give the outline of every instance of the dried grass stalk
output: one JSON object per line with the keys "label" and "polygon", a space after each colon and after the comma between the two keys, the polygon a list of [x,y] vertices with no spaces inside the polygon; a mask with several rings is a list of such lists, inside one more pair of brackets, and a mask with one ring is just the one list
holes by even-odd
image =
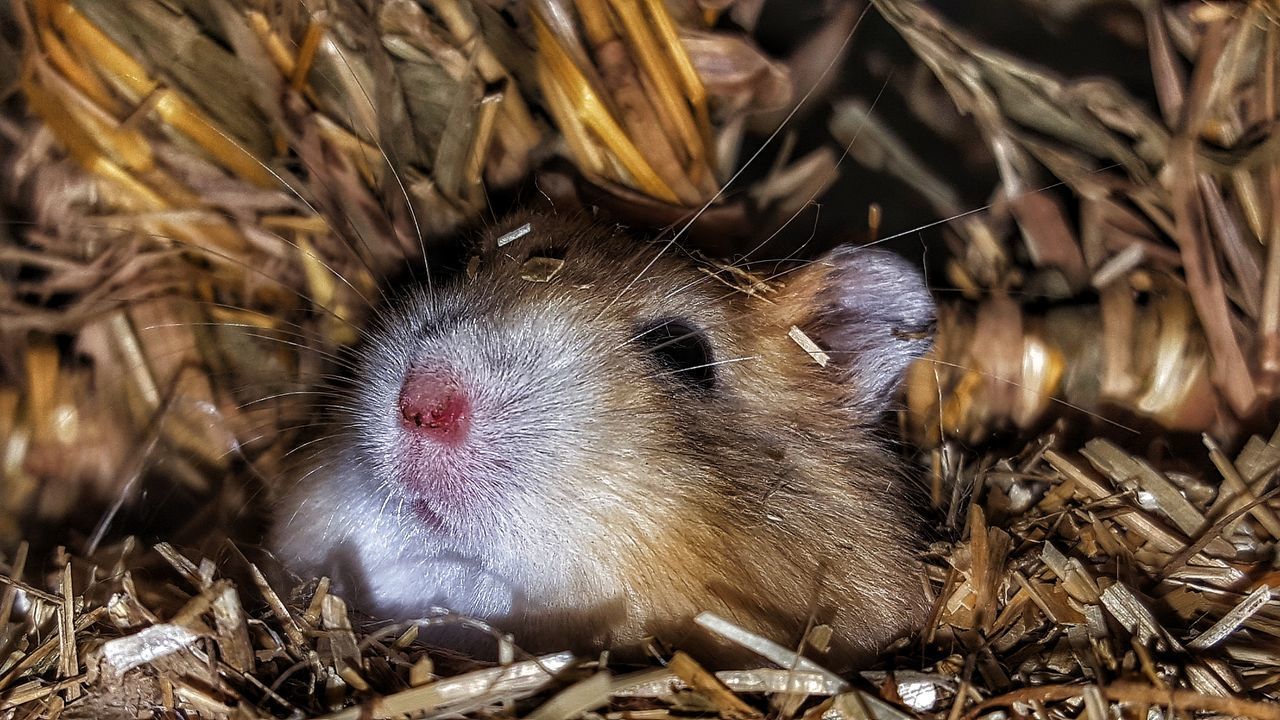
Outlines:
{"label": "dried grass stalk", "polygon": [[[295,422],[286,397],[324,352],[349,344],[382,275],[484,209],[485,190],[521,179],[552,140],[583,174],[579,189],[646,218],[678,218],[712,197],[733,173],[749,112],[791,107],[789,74],[737,33],[708,30],[722,11],[750,28],[760,3],[539,0],[509,23],[489,3],[468,0],[313,2],[19,0],[14,7],[24,44],[17,84],[35,120],[4,118],[0,130],[17,148],[11,171],[33,225],[0,231],[0,439],[4,452],[0,558],[0,717],[132,717],[142,713],[212,717],[598,717],[655,720],[675,716],[843,718],[978,717],[994,711],[1041,717],[1176,716],[1193,713],[1275,717],[1280,681],[1276,482],[1280,436],[1242,438],[1268,407],[1280,373],[1280,166],[1276,137],[1280,24],[1268,5],[1142,5],[1159,109],[1148,109],[1109,81],[1065,79],[976,41],[918,1],[874,1],[996,152],[1001,186],[990,209],[977,213],[863,103],[839,102],[832,130],[857,158],[915,186],[940,215],[955,216],[947,274],[973,304],[945,307],[937,353],[914,370],[908,393],[910,429],[933,449],[937,500],[954,541],[931,548],[926,582],[937,603],[922,639],[887,653],[884,669],[842,679],[789,648],[707,615],[701,625],[779,667],[709,672],[684,655],[641,675],[614,675],[606,659],[522,655],[517,639],[500,638],[500,664],[482,667],[423,646],[414,627],[378,628],[353,615],[323,580],[309,598],[280,597],[257,567],[161,543],[147,552],[106,538],[142,481],[161,467],[167,487],[210,499],[191,527],[231,527],[251,490],[230,480],[232,463],[279,468],[275,430]],[[998,429],[1036,430],[1065,405],[1119,421],[1206,433],[1194,466],[1174,469],[1103,438],[1078,447],[1046,435],[1015,455],[969,449]],[[827,146],[773,172],[745,198],[708,210],[725,227],[778,225],[830,183],[837,153]],[[81,502],[72,485],[110,502],[93,533],[47,562],[30,558],[17,512],[44,526],[62,522]],[[1065,301],[1088,293],[1091,301],[1048,311],[1019,302],[1024,293]],[[763,296],[770,288],[726,268],[719,278]],[[825,59],[833,53],[829,31],[809,47]],[[1037,189],[1063,181],[1078,203]],[[814,53],[790,65],[813,78]],[[846,29],[857,15],[844,9],[831,26]],[[556,271],[546,263],[528,271],[545,280]]]}
{"label": "dried grass stalk", "polygon": [[[940,432],[972,440],[1000,427],[1032,428],[1054,415],[1054,404],[1105,413],[1117,408],[1172,430],[1208,431],[1221,440],[1239,437],[1240,426],[1265,413],[1275,390],[1273,334],[1277,323],[1272,245],[1276,223],[1264,200],[1280,175],[1280,147],[1275,140],[1277,83],[1275,11],[1262,4],[1242,5],[1240,13],[1187,13],[1181,4],[1143,6],[1161,115],[1157,117],[1114,83],[1089,78],[1073,81],[977,41],[922,3],[911,0],[877,0],[873,3],[897,29],[995,151],[1002,185],[989,212],[971,216],[921,162],[885,131],[868,133],[861,145],[885,152],[884,168],[922,190],[941,214],[959,217],[948,277],[968,293],[990,297],[977,312],[961,309],[943,318],[941,345],[932,362],[916,369],[911,385],[912,424],[918,437],[936,442]],[[1088,290],[1099,297],[1092,309],[1027,317],[1013,301],[1025,290],[1065,299]],[[1079,216],[1070,218],[1053,194],[1038,191],[1060,180],[1079,200]],[[849,133],[865,110],[852,103],[842,108],[835,131]],[[1025,252],[1030,268],[1017,268],[1017,254]],[[1012,237],[1000,230],[1009,221],[1019,230]]]}

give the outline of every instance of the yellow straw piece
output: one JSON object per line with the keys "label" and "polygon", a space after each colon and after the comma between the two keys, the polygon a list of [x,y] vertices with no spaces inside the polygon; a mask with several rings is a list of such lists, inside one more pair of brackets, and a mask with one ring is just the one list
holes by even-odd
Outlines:
{"label": "yellow straw piece", "polygon": [[[78,95],[78,89],[34,59],[28,66],[28,77],[22,85],[31,95],[30,105],[41,117],[48,118],[51,125],[76,133],[75,141],[88,143],[115,162],[137,172],[145,172],[154,168],[154,160],[147,140],[139,133],[123,126],[112,117],[106,114],[88,98]],[[84,154],[88,150],[81,148],[78,154]],[[70,129],[73,124],[79,132]]]}
{"label": "yellow straw piece", "polygon": [[708,96],[705,86],[680,38],[678,29],[665,3],[661,0],[644,0],[654,29],[665,47],[689,102],[694,107],[695,119],[706,156],[696,158],[705,160],[708,165],[715,165],[714,155],[715,145],[712,139],[712,131],[708,107]]}
{"label": "yellow straw piece", "polygon": [[605,179],[607,172],[607,164],[601,154],[601,150],[590,137],[590,133],[577,116],[566,92],[544,58],[540,57],[536,61],[536,69],[539,82],[545,96],[547,106],[553,117],[580,170],[588,177],[594,179]]}
{"label": "yellow straw piece", "polygon": [[67,80],[95,103],[106,111],[116,115],[123,114],[123,109],[118,101],[91,70],[86,68],[76,60],[54,31],[48,28],[40,28],[39,33],[41,46],[50,65],[63,75]]}
{"label": "yellow straw piece", "polygon": [[[635,0],[609,0],[622,24],[625,36],[635,49],[639,61],[654,85],[654,99],[660,113],[664,115],[679,134],[694,167],[700,164],[705,154],[702,148],[702,136],[696,127],[685,103],[677,81],[667,60],[670,56],[660,46],[652,34],[650,24],[643,11]],[[677,36],[675,42],[677,47],[681,47]]]}
{"label": "yellow straw piece", "polygon": [[92,56],[93,61],[111,78],[117,81],[130,95],[129,100],[135,104],[155,93],[155,110],[161,119],[198,144],[226,169],[247,180],[263,187],[273,187],[277,185],[274,177],[259,161],[219,129],[188,101],[172,89],[163,88],[146,73],[145,69],[98,28],[65,1],[52,8],[54,25],[72,40],[75,46],[85,48]]}
{"label": "yellow straw piece", "polygon": [[292,52],[286,45],[279,35],[272,30],[269,20],[260,12],[252,10],[246,12],[247,21],[251,29],[255,32],[270,58],[284,76],[293,78],[296,65]]}
{"label": "yellow straw piece", "polygon": [[168,209],[168,204],[161,197],[117,163],[104,156],[91,134],[76,122],[69,113],[65,112],[63,106],[41,88],[28,81],[24,81],[23,88],[32,110],[41,117],[73,158],[91,172],[121,185],[128,195],[139,203],[135,210],[149,210]]}
{"label": "yellow straw piece", "polygon": [[296,91],[300,91],[307,85],[307,78],[312,67],[320,43],[327,28],[325,24],[319,21],[313,21],[308,26],[300,48],[297,60],[291,73],[291,87]]}
{"label": "yellow straw piece", "polygon": [[546,26],[537,12],[531,14],[540,52],[552,74],[561,80],[562,88],[570,102],[570,107],[576,108],[578,117],[614,154],[642,191],[670,203],[679,203],[676,195],[648,164],[606,108],[601,100]]}

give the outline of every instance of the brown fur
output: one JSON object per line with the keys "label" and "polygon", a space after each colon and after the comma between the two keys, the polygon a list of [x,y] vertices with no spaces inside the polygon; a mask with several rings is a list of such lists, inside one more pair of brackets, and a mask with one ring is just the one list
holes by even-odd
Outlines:
{"label": "brown fur", "polygon": [[[701,273],[673,247],[664,252],[578,220],[538,215],[515,218],[490,232],[478,272],[453,308],[523,342],[544,320],[565,336],[556,343],[573,349],[574,365],[546,371],[554,381],[533,384],[573,401],[578,388],[591,388],[599,397],[569,421],[587,452],[569,453],[531,503],[547,502],[543,510],[515,510],[512,524],[495,530],[495,546],[524,548],[566,576],[564,592],[494,621],[514,632],[527,649],[556,648],[572,637],[581,649],[626,645],[651,634],[686,647],[723,651],[689,623],[694,615],[707,609],[784,644],[795,645],[810,622],[830,623],[836,631],[833,664],[863,663],[890,640],[918,628],[926,611],[918,560],[919,517],[911,506],[901,463],[875,432],[880,419],[849,399],[857,394],[857,357],[842,357],[822,368],[787,336],[790,326],[816,327],[815,309],[829,269],[817,264],[790,275],[774,303],[736,293]],[[637,323],[663,317],[683,317],[705,330],[717,359],[756,358],[716,365],[717,388],[699,393],[666,376],[631,339]],[[548,283],[521,277],[528,257],[562,256],[564,268]],[[573,505],[561,527],[532,527],[559,504]],[[526,221],[534,232],[499,249],[493,239]],[[516,463],[523,463],[518,442],[511,444]],[[506,520],[476,522],[496,527]]]}

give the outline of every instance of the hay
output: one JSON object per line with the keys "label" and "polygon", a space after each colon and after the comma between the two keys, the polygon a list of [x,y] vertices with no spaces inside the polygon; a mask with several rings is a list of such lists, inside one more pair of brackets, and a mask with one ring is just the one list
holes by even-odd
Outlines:
{"label": "hay", "polygon": [[[12,183],[0,248],[0,717],[513,717],[651,720],[690,715],[736,718],[1065,717],[1280,716],[1280,607],[1275,603],[1280,443],[1272,399],[1280,376],[1280,72],[1280,18],[1267,3],[1142,4],[1136,14],[1150,61],[1155,103],[1138,100],[1116,81],[1065,78],[978,39],[924,4],[903,0],[872,3],[912,50],[893,71],[905,111],[958,146],[979,137],[999,183],[983,208],[863,98],[837,98],[828,125],[848,155],[915,190],[942,220],[927,227],[946,242],[945,274],[962,299],[944,298],[936,354],[912,370],[903,429],[926,450],[945,534],[927,556],[934,613],[922,637],[889,649],[878,668],[842,679],[790,649],[707,615],[699,623],[777,666],[711,673],[680,652],[649,668],[618,667],[607,658],[528,657],[514,637],[444,612],[424,622],[462,624],[492,637],[502,662],[489,667],[423,646],[414,624],[384,627],[353,615],[322,579],[307,595],[283,598],[225,537],[252,538],[252,503],[280,465],[285,433],[303,422],[294,403],[321,356],[349,346],[382,278],[486,212],[486,199],[558,154],[576,170],[544,176],[558,201],[596,204],[640,224],[660,227],[711,201],[694,229],[740,251],[787,223],[835,180],[840,148],[828,142],[792,162],[786,147],[772,170],[728,198],[721,191],[743,169],[747,130],[781,128],[791,109],[843,91],[831,78],[858,13],[842,7],[784,63],[768,58],[739,31],[712,28],[721,13],[751,31],[760,3],[622,2],[533,3],[509,17],[482,1],[307,2],[18,0],[0,50],[4,86],[19,88],[0,119]],[[718,280],[758,296],[772,289],[735,265],[707,266]],[[1084,4],[1026,3],[1054,23],[1069,23]],[[1123,11],[1096,30],[1128,38]],[[879,204],[867,211],[871,238],[883,237]],[[136,540],[130,531],[174,538],[183,545]],[[805,640],[821,656],[823,627]]]}
{"label": "hay", "polygon": [[[985,141],[996,150],[1001,184],[987,215],[963,217],[957,225],[960,249],[946,267],[949,279],[983,302],[976,308],[953,308],[941,318],[939,366],[917,368],[909,400],[918,437],[938,442],[940,433],[972,439],[999,427],[1035,428],[1045,417],[1051,398],[1077,408],[1152,420],[1168,430],[1208,431],[1220,439],[1239,438],[1243,425],[1266,414],[1275,384],[1280,269],[1273,199],[1280,198],[1280,158],[1275,141],[1277,57],[1275,8],[1262,3],[1234,6],[1142,7],[1160,117],[1114,82],[1093,78],[1067,80],[983,45],[919,2],[886,0],[874,3],[942,83],[960,111],[973,117]],[[1095,307],[1029,317],[1011,297],[1028,290],[1061,299],[1096,293]],[[1064,201],[1045,191],[1047,173],[1074,192],[1079,216],[1069,216]],[[915,175],[898,172],[936,197],[939,193]],[[944,195],[938,209],[958,215],[953,201]],[[998,229],[1011,221],[1020,232],[1012,235]],[[1194,65],[1189,77],[1182,77],[1186,60]]]}

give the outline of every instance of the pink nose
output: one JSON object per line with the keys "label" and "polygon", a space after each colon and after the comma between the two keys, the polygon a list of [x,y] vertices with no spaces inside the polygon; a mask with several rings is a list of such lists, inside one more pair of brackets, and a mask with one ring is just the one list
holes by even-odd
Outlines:
{"label": "pink nose", "polygon": [[412,369],[407,375],[399,395],[399,403],[403,426],[411,432],[438,442],[451,445],[461,442],[466,436],[470,422],[470,400],[450,372],[433,369]]}

